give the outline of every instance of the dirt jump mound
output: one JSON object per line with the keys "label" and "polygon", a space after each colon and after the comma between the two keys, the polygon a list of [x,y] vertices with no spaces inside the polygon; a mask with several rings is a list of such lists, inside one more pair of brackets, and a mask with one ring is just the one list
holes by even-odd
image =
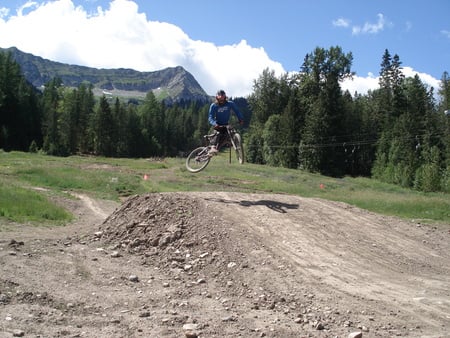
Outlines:
{"label": "dirt jump mound", "polygon": [[194,245],[198,239],[199,234],[205,235],[205,225],[213,225],[213,219],[202,207],[200,201],[183,195],[173,194],[148,194],[130,198],[124,204],[105,220],[101,227],[102,237],[116,244],[130,252],[145,253],[177,247]]}
{"label": "dirt jump mound", "polygon": [[177,293],[190,301],[192,313],[197,313],[200,332],[206,335],[232,335],[245,331],[244,336],[261,336],[270,335],[287,337],[310,336],[345,336],[358,333],[370,336],[431,336],[442,337],[450,323],[450,301],[446,295],[450,280],[448,232],[375,214],[341,203],[283,195],[220,193],[177,193],[149,194],[132,197],[105,220],[98,234],[117,254],[126,253],[140,257],[142,266],[156,267],[182,284]]}
{"label": "dirt jump mound", "polygon": [[172,271],[180,268],[191,273],[204,267],[206,262],[218,260],[219,252],[221,258],[235,255],[234,240],[230,237],[229,228],[226,221],[217,216],[213,209],[209,209],[204,199],[180,193],[162,193],[160,194],[147,194],[133,197],[129,199],[103,222],[97,235],[118,251],[123,251],[141,256],[160,268],[166,268]]}

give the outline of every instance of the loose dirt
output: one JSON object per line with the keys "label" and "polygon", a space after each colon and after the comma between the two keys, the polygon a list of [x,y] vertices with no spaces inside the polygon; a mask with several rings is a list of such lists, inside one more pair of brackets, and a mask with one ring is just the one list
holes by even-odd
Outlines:
{"label": "loose dirt", "polygon": [[0,337],[357,337],[450,337],[450,225],[433,226],[376,214],[342,203],[287,195],[216,192],[186,193],[157,193],[130,197],[121,204],[98,200],[79,194],[59,201],[76,216],[76,221],[66,227],[50,228],[11,224],[0,226],[0,253]]}

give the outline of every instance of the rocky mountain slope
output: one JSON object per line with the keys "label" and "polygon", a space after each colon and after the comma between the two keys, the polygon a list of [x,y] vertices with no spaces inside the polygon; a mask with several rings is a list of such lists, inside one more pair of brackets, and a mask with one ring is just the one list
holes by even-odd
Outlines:
{"label": "rocky mountain slope", "polygon": [[36,87],[40,88],[53,78],[59,77],[65,86],[76,87],[85,82],[91,83],[94,87],[94,94],[131,98],[144,98],[149,91],[153,91],[158,99],[171,102],[188,101],[197,101],[208,102],[210,98],[192,75],[181,66],[168,68],[151,72],[141,72],[131,69],[100,69],[62,63],[53,61],[21,51],[14,47],[6,49],[0,48],[0,52],[10,52],[14,60],[19,64],[26,79]]}

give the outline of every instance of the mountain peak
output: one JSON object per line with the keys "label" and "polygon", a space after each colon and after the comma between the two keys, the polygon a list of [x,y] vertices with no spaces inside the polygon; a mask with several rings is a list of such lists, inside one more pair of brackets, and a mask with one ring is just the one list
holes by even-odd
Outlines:
{"label": "mountain peak", "polygon": [[210,98],[192,75],[181,66],[171,67],[156,71],[148,72],[142,72],[127,68],[109,69],[100,69],[76,65],[71,65],[53,61],[21,51],[14,46],[6,49],[0,48],[0,52],[10,53],[15,61],[19,64],[26,79],[38,89],[55,77],[59,77],[66,87],[77,87],[84,82],[89,82],[94,86],[94,95],[102,95],[106,92],[110,95],[119,97],[143,99],[149,91],[153,92],[157,98],[169,103],[184,101],[195,101],[208,102]]}

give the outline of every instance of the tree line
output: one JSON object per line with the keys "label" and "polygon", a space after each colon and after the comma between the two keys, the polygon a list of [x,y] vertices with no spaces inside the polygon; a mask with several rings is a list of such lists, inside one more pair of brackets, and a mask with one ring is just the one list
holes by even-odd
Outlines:
{"label": "tree line", "polygon": [[247,159],[251,162],[293,168],[300,168],[330,176],[341,177],[346,175],[357,176],[369,176],[391,183],[424,191],[450,191],[450,118],[448,114],[450,95],[450,79],[447,72],[443,74],[437,96],[432,88],[428,88],[417,75],[408,79],[403,75],[399,56],[385,50],[380,65],[379,88],[369,92],[365,95],[343,91],[340,86],[341,81],[354,75],[351,71],[352,54],[343,52],[340,46],[328,49],[318,48],[306,55],[299,74],[278,76],[266,69],[255,82],[254,90],[248,99],[252,110],[252,120],[250,128],[246,135]]}
{"label": "tree line", "polygon": [[[254,163],[302,169],[331,176],[371,176],[384,181],[424,191],[450,191],[450,117],[444,113],[449,110],[450,84],[448,73],[444,72],[437,95],[417,77],[407,78],[402,74],[400,58],[385,51],[380,66],[379,88],[364,95],[341,90],[341,81],[354,75],[351,70],[352,54],[343,52],[340,46],[327,49],[317,48],[306,56],[299,72],[293,75],[287,74],[278,77],[266,68],[255,82],[250,97],[233,99],[244,113],[246,124],[243,131],[247,161]],[[6,150],[41,151],[51,155],[64,156],[75,154],[90,154],[114,157],[169,157],[182,155],[199,144],[203,135],[211,131],[207,119],[209,104],[189,102],[167,105],[157,100],[152,92],[148,92],[144,100],[139,104],[105,97],[95,98],[91,84],[85,83],[76,88],[66,88],[58,78],[52,79],[41,92],[27,82],[18,65],[8,53],[0,54],[0,148]]]}

